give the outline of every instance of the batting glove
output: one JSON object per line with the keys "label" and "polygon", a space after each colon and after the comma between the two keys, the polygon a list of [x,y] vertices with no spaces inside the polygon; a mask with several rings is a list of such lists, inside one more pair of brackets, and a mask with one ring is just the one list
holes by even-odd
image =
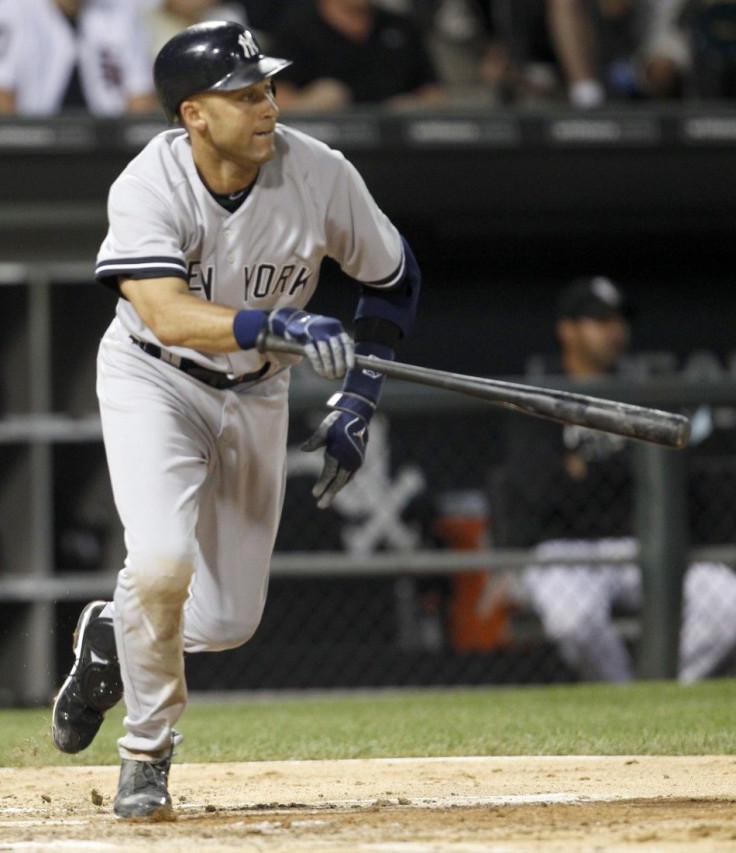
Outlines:
{"label": "batting glove", "polygon": [[324,447],[325,451],[323,470],[312,491],[319,508],[323,509],[328,507],[337,493],[349,482],[355,472],[363,464],[368,437],[368,424],[376,408],[375,403],[351,393],[337,393],[329,400],[327,405],[334,410],[324,418],[314,434],[303,444],[301,449],[308,452]]}
{"label": "batting glove", "polygon": [[341,378],[354,364],[354,347],[352,339],[345,331],[340,321],[334,318],[317,314],[312,314],[299,309],[285,307],[273,311],[269,316],[268,325],[269,331],[278,336],[302,344],[314,370],[318,375],[328,379]]}
{"label": "batting glove", "polygon": [[[376,371],[354,368],[348,372],[344,381],[342,393],[334,394],[327,404],[333,411],[324,419],[313,436],[302,445],[302,450],[311,451],[324,447],[325,451],[323,470],[312,491],[319,508],[325,508],[329,506],[337,493],[347,484],[363,462],[369,433],[368,425],[377,407],[385,377]],[[361,356],[375,356],[386,359],[394,359],[393,350],[387,346],[367,342],[358,342],[354,347]]]}

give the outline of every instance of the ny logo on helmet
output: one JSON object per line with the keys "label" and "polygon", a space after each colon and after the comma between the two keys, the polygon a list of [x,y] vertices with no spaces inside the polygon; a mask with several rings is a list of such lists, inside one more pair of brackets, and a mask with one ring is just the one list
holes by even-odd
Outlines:
{"label": "ny logo on helmet", "polygon": [[238,41],[243,50],[244,56],[249,59],[259,55],[259,49],[251,33],[246,31],[239,36]]}

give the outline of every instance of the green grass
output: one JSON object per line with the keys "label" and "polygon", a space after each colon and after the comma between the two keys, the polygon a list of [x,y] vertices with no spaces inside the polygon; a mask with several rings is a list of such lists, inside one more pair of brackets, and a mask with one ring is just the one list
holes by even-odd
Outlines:
{"label": "green grass", "polygon": [[[736,701],[736,680],[712,680],[685,687],[672,682],[643,682],[625,686],[586,685],[402,691],[241,700],[214,703],[205,699],[191,702],[177,725],[186,738],[177,755],[184,762],[458,755],[675,754],[736,754],[736,729],[732,720]],[[91,748],[77,756],[64,756],[55,751],[49,738],[49,709],[0,711],[3,736],[0,746],[0,766],[117,764],[116,740],[122,733],[122,710],[111,711]]]}

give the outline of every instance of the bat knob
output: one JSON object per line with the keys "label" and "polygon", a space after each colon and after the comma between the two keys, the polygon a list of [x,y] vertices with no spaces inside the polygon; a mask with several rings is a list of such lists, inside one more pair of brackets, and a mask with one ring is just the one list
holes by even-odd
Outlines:
{"label": "bat knob", "polygon": [[683,449],[688,445],[691,435],[691,424],[688,418],[679,415],[679,421],[675,435],[674,446],[675,449]]}

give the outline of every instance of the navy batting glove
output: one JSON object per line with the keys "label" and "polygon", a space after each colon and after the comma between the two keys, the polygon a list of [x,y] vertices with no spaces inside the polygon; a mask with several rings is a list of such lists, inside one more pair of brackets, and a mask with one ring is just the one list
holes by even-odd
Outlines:
{"label": "navy batting glove", "polygon": [[[385,377],[378,372],[367,369],[352,368],[346,375],[342,393],[335,394],[326,404],[333,410],[322,422],[315,433],[301,446],[304,451],[313,451],[324,446],[325,450],[323,470],[313,489],[319,509],[328,507],[337,493],[347,484],[363,462],[369,433],[368,425],[377,407]],[[385,359],[394,359],[393,350],[387,346],[366,342],[358,342],[355,346],[356,352],[365,357],[375,356]]]}
{"label": "navy batting glove", "polygon": [[280,308],[270,314],[268,323],[269,331],[287,340],[295,341],[303,345],[314,370],[319,375],[328,379],[341,378],[354,364],[354,346],[353,341],[336,318],[311,313],[295,308]]}
{"label": "navy batting glove", "polygon": [[371,401],[349,393],[335,394],[327,403],[333,410],[322,422],[314,434],[303,444],[301,449],[308,452],[324,447],[325,451],[323,470],[312,491],[320,509],[328,507],[337,493],[349,482],[355,472],[363,464],[368,437],[368,425],[376,407]]}

